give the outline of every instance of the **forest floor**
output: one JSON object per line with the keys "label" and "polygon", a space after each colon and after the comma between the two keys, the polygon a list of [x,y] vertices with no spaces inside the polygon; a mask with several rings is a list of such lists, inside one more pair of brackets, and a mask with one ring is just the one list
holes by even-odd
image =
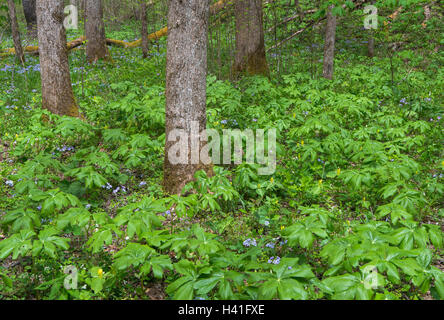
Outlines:
{"label": "forest floor", "polygon": [[[216,129],[277,129],[277,168],[274,174],[266,176],[257,175],[257,165],[216,167],[213,178],[200,173],[185,197],[168,196],[162,192],[165,110],[165,40],[151,46],[150,58],[143,60],[139,49],[111,48],[113,63],[85,64],[83,50],[71,51],[70,62],[73,90],[85,119],[60,118],[40,109],[41,96],[38,57],[29,56],[25,67],[14,65],[12,58],[0,60],[0,257],[0,274],[5,279],[0,284],[0,298],[155,299],[240,299],[427,299],[443,297],[444,289],[442,238],[444,213],[443,84],[442,54],[432,52],[426,59],[408,51],[400,51],[393,60],[383,57],[370,59],[353,50],[363,44],[358,40],[347,44],[349,52],[338,50],[334,81],[320,78],[321,64],[307,47],[300,47],[287,75],[246,78],[237,82],[218,80],[210,73],[207,83],[208,127]],[[63,267],[74,264],[80,271],[80,290],[63,290]],[[363,286],[368,266],[377,266],[379,284],[376,289]]]}

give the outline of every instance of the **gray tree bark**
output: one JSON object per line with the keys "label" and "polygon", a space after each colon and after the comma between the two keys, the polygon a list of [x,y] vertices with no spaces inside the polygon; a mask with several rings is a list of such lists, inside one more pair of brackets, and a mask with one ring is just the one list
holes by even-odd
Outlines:
{"label": "gray tree bark", "polygon": [[233,74],[236,76],[241,74],[252,75],[259,74],[268,75],[269,71],[265,53],[265,48],[263,22],[262,0],[237,0],[235,4],[236,40],[235,41],[236,48],[234,65],[233,66]]}
{"label": "gray tree bark", "polygon": [[10,14],[11,26],[12,34],[14,45],[16,55],[19,61],[23,64],[25,63],[25,59],[23,49],[21,43],[21,41],[19,29],[16,15],[16,11],[15,7],[14,0],[8,0],[9,16]]}
{"label": "gray tree bark", "polygon": [[101,0],[88,0],[85,4],[85,36],[87,40],[86,52],[87,60],[90,62],[95,62],[100,59],[109,59],[109,52],[106,43],[105,30],[103,20],[103,8]]}
{"label": "gray tree bark", "polygon": [[22,0],[22,4],[26,21],[27,25],[27,34],[28,38],[32,39],[36,39],[37,37],[37,26],[36,5],[36,0]]}
{"label": "gray tree bark", "polygon": [[[164,167],[164,188],[167,193],[174,194],[179,194],[186,183],[192,181],[196,171],[203,169],[211,174],[211,167],[202,163],[200,157],[196,160],[193,156],[202,149],[202,143],[195,140],[196,125],[200,126],[196,138],[200,140],[200,132],[206,128],[206,85],[207,63],[207,45],[209,10],[209,0],[168,0],[168,29],[166,73],[166,137]],[[185,163],[173,163],[169,154],[179,137],[174,136],[170,139],[169,135],[177,130],[182,130],[185,145],[188,152]]]}
{"label": "gray tree bark", "polygon": [[[374,56],[374,33],[372,29],[369,30],[369,35],[367,47],[367,53],[368,57],[373,58]],[[373,6],[375,1],[372,0],[371,3]]]}
{"label": "gray tree bark", "polygon": [[143,58],[147,58],[148,56],[148,38],[147,17],[147,7],[146,0],[142,0],[141,3],[141,17],[140,15],[141,23],[141,30],[142,48]]}
{"label": "gray tree bark", "polygon": [[327,20],[325,37],[324,50],[323,73],[323,77],[327,79],[332,79],[334,71],[334,57],[335,45],[336,23],[336,17],[332,13],[333,5],[328,7],[327,16]]}
{"label": "gray tree bark", "polygon": [[39,50],[41,72],[42,94],[42,107],[58,115],[79,116],[79,112],[72,89],[71,82],[66,43],[66,33],[63,25],[64,15],[64,5],[62,0],[37,0],[37,18]]}
{"label": "gray tree bark", "polygon": [[374,39],[373,34],[372,32],[369,36],[368,43],[368,56],[371,58],[375,57],[374,56]]}

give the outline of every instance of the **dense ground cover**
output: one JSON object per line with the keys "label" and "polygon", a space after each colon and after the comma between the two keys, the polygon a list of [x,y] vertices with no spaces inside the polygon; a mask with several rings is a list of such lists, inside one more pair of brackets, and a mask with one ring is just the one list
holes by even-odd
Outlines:
{"label": "dense ground cover", "polygon": [[[219,80],[213,74],[208,76],[208,127],[220,130],[231,128],[276,128],[278,132],[277,169],[273,176],[258,176],[253,165],[215,167],[212,178],[200,172],[185,197],[166,196],[161,189],[165,115],[165,39],[151,47],[150,59],[143,60],[139,50],[112,48],[113,62],[87,65],[82,51],[73,51],[70,56],[72,83],[85,119],[59,117],[39,108],[41,98],[38,57],[29,57],[25,68],[13,64],[12,58],[2,60],[0,67],[0,231],[0,298],[154,299],[393,299],[444,298],[443,248],[444,187],[443,118],[443,99],[444,71],[439,66],[443,53],[435,52],[424,58],[405,49],[393,57],[369,59],[359,54],[362,39],[346,41],[338,51],[334,81],[319,78],[320,63],[308,46],[297,48],[289,71],[271,78],[254,77],[235,82]],[[78,289],[65,290],[65,266],[74,266],[78,271]],[[116,37],[125,38],[123,30]]]}

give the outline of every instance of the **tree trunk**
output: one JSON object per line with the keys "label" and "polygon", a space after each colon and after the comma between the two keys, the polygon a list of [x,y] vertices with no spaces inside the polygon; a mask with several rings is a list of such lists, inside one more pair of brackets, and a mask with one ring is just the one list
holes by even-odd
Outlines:
{"label": "tree trunk", "polygon": [[[168,0],[168,28],[166,78],[166,136],[164,170],[164,187],[166,192],[172,194],[179,194],[186,183],[193,181],[195,172],[201,169],[211,172],[210,167],[203,164],[199,156],[202,145],[200,141],[200,132],[206,128],[206,84],[207,62],[207,46],[209,11],[209,1],[195,0]],[[185,152],[179,155],[184,156],[184,161],[172,161],[176,154],[175,149],[179,143]],[[175,141],[179,138],[179,142]]]}
{"label": "tree trunk", "polygon": [[26,21],[27,25],[27,31],[28,31],[27,35],[29,39],[36,39],[37,37],[37,26],[36,5],[36,0],[22,0],[22,4]]}
{"label": "tree trunk", "polygon": [[[373,58],[374,56],[374,31],[371,29],[367,31],[369,31],[369,35],[367,47],[367,53],[368,57]],[[371,2],[371,6],[372,4],[373,6],[375,1],[372,0]]]}
{"label": "tree trunk", "polygon": [[236,0],[235,5],[236,37],[235,43],[236,45],[235,59],[233,69],[233,74],[236,76],[240,74],[252,75],[259,74],[268,75],[269,71],[268,65],[266,60],[264,38],[262,4],[262,0]]}
{"label": "tree trunk", "polygon": [[86,54],[88,62],[96,62],[98,59],[109,58],[109,53],[106,44],[105,30],[103,20],[103,13],[102,0],[86,0],[85,17],[85,34],[87,41]]}
{"label": "tree trunk", "polygon": [[371,58],[375,57],[374,56],[374,40],[373,33],[370,33],[368,41],[368,56]]}
{"label": "tree trunk", "polygon": [[72,89],[68,61],[66,41],[66,33],[63,25],[64,15],[64,6],[63,1],[57,0],[37,0],[37,18],[39,49],[41,73],[42,93],[42,107],[58,115],[79,116],[79,112]]}
{"label": "tree trunk", "polygon": [[141,43],[142,48],[143,58],[147,58],[148,56],[148,40],[147,19],[147,7],[146,0],[142,0],[141,3],[141,13],[140,17],[141,21],[141,33],[142,45]]}
{"label": "tree trunk", "polygon": [[421,25],[422,25],[423,28],[426,28],[427,24],[427,23],[429,20],[431,16],[431,13],[430,4],[424,6],[424,12],[425,18]]}
{"label": "tree trunk", "polygon": [[20,34],[17,20],[15,7],[14,0],[8,0],[9,13],[11,22],[12,37],[13,37],[15,52],[17,57],[20,62],[20,63],[24,64],[25,62],[24,54],[23,49],[21,43]]}
{"label": "tree trunk", "polygon": [[323,77],[328,79],[332,79],[334,71],[334,57],[335,45],[336,23],[336,17],[332,13],[333,5],[328,7],[327,15],[327,19],[325,39],[324,50],[323,73]]}

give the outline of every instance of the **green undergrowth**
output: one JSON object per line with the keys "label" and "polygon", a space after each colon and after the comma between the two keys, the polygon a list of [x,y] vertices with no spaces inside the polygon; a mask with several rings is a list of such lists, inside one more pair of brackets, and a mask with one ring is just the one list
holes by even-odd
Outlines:
{"label": "green undergrowth", "polygon": [[[207,81],[208,127],[221,131],[225,129],[277,129],[277,168],[272,176],[257,175],[258,165],[215,166],[212,178],[199,171],[183,197],[165,195],[162,190],[165,112],[165,40],[151,48],[150,59],[142,60],[140,50],[112,49],[113,62],[87,65],[81,51],[71,52],[70,59],[73,88],[85,120],[55,116],[40,108],[41,98],[38,59],[29,56],[26,67],[12,66],[12,58],[0,70],[0,134],[1,138],[0,193],[0,298],[81,299],[149,299],[155,290],[165,299],[402,299],[444,298],[444,275],[442,271],[444,167],[443,140],[443,96],[444,72],[432,65],[425,69],[410,50],[393,57],[396,70],[394,82],[388,57],[370,58],[338,53],[334,81],[328,81],[310,73],[302,52],[286,75],[268,78],[254,77],[231,83],[209,74]],[[77,269],[77,289],[65,289],[66,266]],[[439,61],[443,54],[435,53],[429,58]]]}

